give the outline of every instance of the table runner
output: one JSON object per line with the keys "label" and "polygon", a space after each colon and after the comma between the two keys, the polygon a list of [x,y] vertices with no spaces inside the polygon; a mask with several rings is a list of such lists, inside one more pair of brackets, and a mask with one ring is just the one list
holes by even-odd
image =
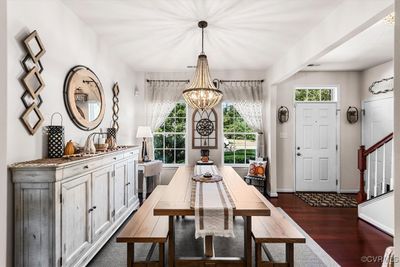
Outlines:
{"label": "table runner", "polygon": [[[210,236],[234,237],[233,226],[233,213],[234,203],[225,184],[223,181],[212,183],[198,182],[192,181],[192,196],[191,205],[195,210],[195,224],[196,228],[195,235],[196,239],[200,237]],[[218,168],[214,165],[199,165],[195,167],[194,175],[199,175],[208,172],[219,175]]]}

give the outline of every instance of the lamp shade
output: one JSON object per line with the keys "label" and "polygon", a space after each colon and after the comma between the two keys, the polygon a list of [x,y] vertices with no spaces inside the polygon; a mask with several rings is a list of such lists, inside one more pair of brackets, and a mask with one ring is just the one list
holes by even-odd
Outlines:
{"label": "lamp shade", "polygon": [[146,126],[139,126],[138,128],[136,137],[139,138],[148,138],[153,137],[153,135],[151,131],[150,127]]}

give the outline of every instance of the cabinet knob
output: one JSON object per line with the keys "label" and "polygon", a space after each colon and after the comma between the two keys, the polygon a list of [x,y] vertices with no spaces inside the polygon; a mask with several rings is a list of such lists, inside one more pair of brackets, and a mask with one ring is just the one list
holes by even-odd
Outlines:
{"label": "cabinet knob", "polygon": [[117,157],[113,157],[114,160],[117,160]]}
{"label": "cabinet knob", "polygon": [[97,208],[96,206],[93,206],[92,210],[93,208],[93,210]]}
{"label": "cabinet knob", "polygon": [[83,169],[88,169],[89,167],[90,166],[87,165],[83,166]]}
{"label": "cabinet knob", "polygon": [[126,185],[127,186],[131,184],[129,181]]}
{"label": "cabinet knob", "polygon": [[90,208],[88,211],[88,213],[92,212],[93,210],[93,208]]}

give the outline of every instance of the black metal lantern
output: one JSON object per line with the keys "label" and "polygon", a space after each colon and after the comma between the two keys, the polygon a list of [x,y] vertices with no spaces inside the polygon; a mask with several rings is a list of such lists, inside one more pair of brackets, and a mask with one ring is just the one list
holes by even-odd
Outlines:
{"label": "black metal lantern", "polygon": [[347,114],[347,121],[351,124],[352,124],[356,123],[359,119],[359,112],[357,108],[355,107],[349,106],[349,107],[346,114]]}
{"label": "black metal lantern", "polygon": [[280,123],[284,123],[288,121],[289,119],[289,111],[287,107],[285,106],[281,106],[278,110],[278,119]]}
{"label": "black metal lantern", "polygon": [[[57,112],[52,114],[51,119],[51,123],[52,124],[47,127],[48,131],[48,158],[60,158],[64,155],[64,151],[65,141],[64,134],[63,119],[61,114]],[[60,117],[60,125],[53,125],[53,119],[54,115],[59,115]]]}

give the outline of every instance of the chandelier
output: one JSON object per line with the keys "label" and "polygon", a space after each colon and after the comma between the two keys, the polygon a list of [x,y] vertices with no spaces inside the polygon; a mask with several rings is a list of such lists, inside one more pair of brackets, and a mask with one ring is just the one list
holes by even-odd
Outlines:
{"label": "chandelier", "polygon": [[395,23],[395,14],[393,11],[391,14],[387,15],[384,19],[385,23],[389,24],[390,25],[394,25]]}
{"label": "chandelier", "polygon": [[210,76],[208,63],[207,58],[204,52],[204,30],[208,25],[206,21],[201,21],[197,24],[202,30],[202,49],[201,53],[198,57],[197,65],[195,74],[193,79],[187,88],[183,92],[183,96],[185,100],[192,108],[197,109],[203,110],[212,108],[218,104],[222,98],[223,94],[213,83]]}

